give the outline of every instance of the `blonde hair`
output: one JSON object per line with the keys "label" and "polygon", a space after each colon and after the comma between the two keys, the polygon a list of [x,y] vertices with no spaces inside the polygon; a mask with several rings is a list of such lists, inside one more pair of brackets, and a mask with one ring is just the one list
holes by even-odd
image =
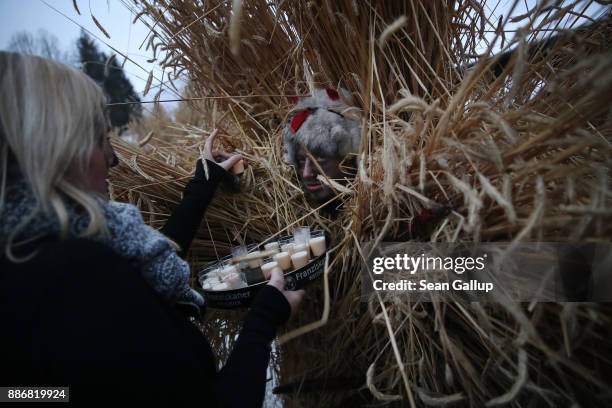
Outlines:
{"label": "blonde hair", "polygon": [[10,260],[17,261],[11,250],[17,233],[36,213],[41,211],[51,216],[55,215],[59,221],[61,237],[65,237],[70,226],[66,198],[70,198],[86,211],[89,217],[89,224],[80,236],[89,236],[105,230],[104,216],[94,194],[85,190],[78,181],[72,179],[72,174],[85,174],[90,156],[95,146],[105,135],[108,123],[105,113],[105,96],[100,87],[82,72],[63,64],[38,57],[0,51],[0,215],[5,204],[7,184],[15,172],[30,186],[36,203],[34,211],[22,220],[19,227],[9,233],[9,237],[1,237],[5,253]]}

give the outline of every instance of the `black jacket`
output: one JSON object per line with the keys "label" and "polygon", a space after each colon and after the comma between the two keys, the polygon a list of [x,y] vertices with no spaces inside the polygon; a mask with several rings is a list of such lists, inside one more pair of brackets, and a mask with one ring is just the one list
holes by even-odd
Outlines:
{"label": "black jacket", "polygon": [[[146,403],[156,406],[210,406],[253,407],[262,405],[271,343],[277,328],[289,318],[290,307],[283,295],[275,288],[268,286],[261,290],[244,321],[243,328],[226,365],[217,372],[214,355],[208,343],[198,329],[173,307],[156,294],[128,261],[117,255],[104,245],[85,239],[58,240],[49,238],[38,246],[39,250],[34,258],[24,263],[13,264],[4,258],[0,258],[0,386],[69,386],[71,405]],[[204,180],[201,162],[197,166],[196,177],[188,183],[182,201],[162,230],[186,252],[200,223],[204,212],[224,171],[217,165],[209,162],[210,180]]]}

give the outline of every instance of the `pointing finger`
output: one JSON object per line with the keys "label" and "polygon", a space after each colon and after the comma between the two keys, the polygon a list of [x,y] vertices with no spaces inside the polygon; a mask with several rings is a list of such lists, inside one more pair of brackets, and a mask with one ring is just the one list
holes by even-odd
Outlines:
{"label": "pointing finger", "polygon": [[208,137],[205,142],[205,146],[204,147],[206,152],[212,156],[212,150],[213,142],[216,137],[218,133],[218,129],[214,129]]}

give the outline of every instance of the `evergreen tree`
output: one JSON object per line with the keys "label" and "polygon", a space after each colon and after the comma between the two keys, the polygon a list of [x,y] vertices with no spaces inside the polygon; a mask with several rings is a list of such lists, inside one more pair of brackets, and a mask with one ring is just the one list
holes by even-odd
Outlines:
{"label": "evergreen tree", "polygon": [[140,99],[134,90],[132,85],[125,75],[123,70],[114,58],[107,64],[108,56],[99,50],[92,38],[87,35],[83,30],[77,42],[77,47],[82,70],[102,87],[110,103],[138,102],[139,103],[111,106],[109,108],[110,119],[113,127],[121,127],[125,125],[132,119],[142,116],[142,108],[140,104]]}

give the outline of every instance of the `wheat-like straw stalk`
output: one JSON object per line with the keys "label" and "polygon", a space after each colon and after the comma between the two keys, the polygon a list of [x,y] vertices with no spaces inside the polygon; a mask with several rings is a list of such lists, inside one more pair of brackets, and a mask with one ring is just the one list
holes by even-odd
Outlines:
{"label": "wheat-like straw stalk", "polygon": [[[430,2],[422,0],[358,2],[349,0],[296,2],[243,0],[239,2],[140,1],[139,18],[152,28],[151,44],[171,80],[182,76],[190,81],[185,97],[194,99],[178,112],[176,123],[166,120],[142,125],[143,147],[115,141],[122,165],[112,173],[114,198],[137,203],[149,223],[158,227],[179,199],[181,190],[192,171],[202,138],[214,127],[222,128],[224,147],[240,151],[248,163],[240,195],[221,192],[207,212],[189,258],[195,270],[206,261],[227,253],[234,243],[262,241],[300,222],[324,229],[334,237],[328,268],[329,293],[319,284],[311,286],[301,311],[287,331],[320,321],[322,315],[326,324],[283,344],[278,359],[281,382],[296,391],[285,396],[291,406],[355,406],[363,399],[389,404],[402,400],[411,406],[444,406],[455,404],[474,406],[522,406],[533,400],[545,405],[609,405],[610,390],[605,378],[610,372],[610,309],[608,305],[546,303],[526,305],[505,301],[465,304],[460,301],[408,302],[385,296],[362,302],[360,269],[366,241],[405,240],[408,231],[427,230],[411,238],[439,241],[609,241],[612,234],[610,185],[612,58],[608,45],[611,29],[609,9],[603,7],[588,27],[564,32],[584,21],[585,2],[537,6],[521,17],[512,14],[517,2],[498,20],[481,1]],[[282,162],[280,130],[292,105],[283,95],[305,95],[315,86],[341,86],[351,91],[363,119],[362,149],[355,179],[337,191],[344,204],[339,215],[332,218],[314,209],[304,199],[293,170]],[[237,329],[233,314],[213,313],[205,330],[220,357],[228,356]],[[454,209],[445,221],[428,230],[414,220],[421,210],[443,205]],[[329,301],[329,313],[322,314],[324,301]]]}

